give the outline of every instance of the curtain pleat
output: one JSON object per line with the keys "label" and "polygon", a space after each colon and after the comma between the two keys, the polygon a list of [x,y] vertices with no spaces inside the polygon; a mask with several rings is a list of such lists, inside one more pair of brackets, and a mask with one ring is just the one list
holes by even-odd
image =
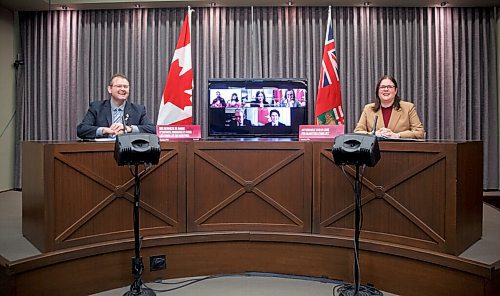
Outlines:
{"label": "curtain pleat", "polygon": [[[433,8],[332,7],[332,15],[347,132],[352,131],[365,104],[373,100],[377,79],[386,73],[395,76],[399,84],[399,93],[402,98],[415,103],[429,139],[466,140],[484,140],[484,189],[498,189],[498,114],[496,60],[496,12],[494,8]],[[18,140],[76,140],[76,126],[82,119],[91,101],[108,98],[106,86],[111,75],[119,71],[129,76],[131,83],[130,100],[145,105],[151,118],[156,121],[165,82],[185,14],[186,8],[155,9],[20,12],[20,34],[25,65],[20,68],[17,77],[17,136]],[[309,86],[309,119],[312,123],[329,7],[214,7],[210,8],[196,8],[192,16],[192,43],[194,76],[193,107],[194,123],[202,125],[202,134],[207,136],[208,78],[307,78]],[[18,153],[16,169],[18,188],[20,184],[20,157]]]}

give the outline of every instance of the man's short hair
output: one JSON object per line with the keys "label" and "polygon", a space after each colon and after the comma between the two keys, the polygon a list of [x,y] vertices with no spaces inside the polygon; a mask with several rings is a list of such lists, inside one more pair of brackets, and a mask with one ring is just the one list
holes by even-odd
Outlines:
{"label": "man's short hair", "polygon": [[125,79],[130,83],[129,79],[128,78],[125,74],[119,73],[117,73],[113,75],[110,79],[108,83],[109,86],[112,86],[113,84],[113,80],[118,77],[121,78]]}
{"label": "man's short hair", "polygon": [[238,109],[235,109],[234,114],[238,113],[236,112],[241,113],[242,117],[244,117],[245,116],[244,111],[244,110],[240,108],[236,108]]}
{"label": "man's short hair", "polygon": [[278,110],[274,109],[272,109],[269,114],[272,115],[273,112],[277,113],[278,117],[280,117],[280,112]]}

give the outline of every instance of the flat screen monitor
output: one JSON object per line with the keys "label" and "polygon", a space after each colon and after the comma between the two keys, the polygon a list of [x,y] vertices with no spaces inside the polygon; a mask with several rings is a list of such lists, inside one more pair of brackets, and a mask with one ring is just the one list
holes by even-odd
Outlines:
{"label": "flat screen monitor", "polygon": [[299,125],[308,124],[307,103],[307,79],[210,79],[208,83],[208,111],[209,131],[208,136],[212,138],[235,137],[287,137],[294,138],[298,137]]}

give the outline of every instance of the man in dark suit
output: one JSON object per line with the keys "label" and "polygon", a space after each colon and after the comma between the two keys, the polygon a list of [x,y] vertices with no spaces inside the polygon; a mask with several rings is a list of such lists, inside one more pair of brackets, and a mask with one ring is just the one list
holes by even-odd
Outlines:
{"label": "man in dark suit", "polygon": [[242,109],[236,109],[234,113],[233,119],[231,120],[230,125],[231,127],[244,126],[248,127],[252,126],[252,124],[250,120],[244,118],[244,113]]}
{"label": "man in dark suit", "polygon": [[279,121],[280,114],[278,110],[274,109],[273,108],[270,112],[270,114],[271,122],[266,123],[265,126],[270,126],[283,127],[286,125],[280,122]]}
{"label": "man in dark suit", "polygon": [[129,94],[130,85],[127,77],[122,74],[114,74],[111,78],[107,88],[111,98],[103,101],[96,101],[91,103],[87,112],[81,123],[77,126],[77,134],[80,139],[87,139],[113,137],[119,134],[123,134],[125,131],[129,133],[155,133],[156,129],[155,125],[147,115],[144,105],[135,104],[127,101]]}

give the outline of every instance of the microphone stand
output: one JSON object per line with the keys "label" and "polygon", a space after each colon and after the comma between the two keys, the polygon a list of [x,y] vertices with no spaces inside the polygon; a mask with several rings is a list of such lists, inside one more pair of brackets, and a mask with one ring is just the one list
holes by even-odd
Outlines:
{"label": "microphone stand", "polygon": [[[143,284],[141,276],[144,270],[144,266],[141,254],[140,255],[141,242],[142,240],[139,235],[139,221],[140,199],[140,177],[146,172],[149,167],[148,164],[144,164],[145,170],[141,173],[139,173],[139,164],[135,163],[134,166],[134,172],[129,164],[129,170],[131,171],[134,178],[134,192],[133,215],[134,241],[134,255],[132,267],[132,272],[134,276],[134,280],[130,287],[130,290],[125,293],[124,296],[154,296],[156,295],[154,291],[148,288],[142,288]],[[122,122],[124,129],[124,134],[127,134],[127,127],[126,123],[128,119],[129,115],[122,116]]]}
{"label": "microphone stand", "polygon": [[360,219],[361,215],[361,191],[362,181],[360,178],[360,167],[359,163],[356,167],[355,190],[355,224],[354,247],[354,280],[355,288],[354,295],[358,295],[360,283],[359,258],[359,240],[361,227],[361,223]]}
{"label": "microphone stand", "polygon": [[[360,173],[360,168],[361,164],[355,163],[356,171],[354,186],[354,191],[355,195],[354,200],[355,207],[354,236],[354,286],[350,284],[344,284],[336,287],[339,293],[338,296],[377,295],[383,295],[380,291],[373,287],[368,287],[360,285],[359,251],[359,241],[361,229],[362,203],[361,201],[362,177]],[[374,137],[376,135],[378,115],[375,115],[373,129],[371,133]],[[365,167],[363,163],[363,172]],[[361,286],[361,292],[359,291]]]}
{"label": "microphone stand", "polygon": [[[338,291],[338,296],[377,295],[383,295],[379,290],[373,287],[360,285],[359,253],[359,241],[361,229],[361,221],[362,211],[361,198],[362,180],[362,176],[360,173],[360,168],[361,164],[355,164],[356,172],[354,186],[354,193],[355,191],[354,202],[355,206],[354,213],[355,215],[354,228],[354,284],[345,283],[334,288],[334,296],[336,291]],[[363,171],[365,166],[363,165]]]}
{"label": "microphone stand", "polygon": [[[362,173],[360,173],[360,167],[363,166],[363,172],[366,166],[374,166],[380,158],[380,154],[376,135],[378,115],[375,115],[373,129],[368,137],[373,139],[373,143],[365,143],[368,147],[362,147],[363,140],[348,139],[341,138],[338,142],[336,137],[332,151],[335,162],[341,166],[343,172],[347,179],[349,178],[344,169],[345,164],[355,165],[356,169],[354,187],[354,191],[355,195],[354,202],[355,207],[354,212],[355,216],[354,227],[354,285],[346,283],[336,286],[333,291],[334,295],[350,296],[365,295],[383,295],[380,291],[372,286],[364,286],[360,285],[359,254],[359,241],[361,229],[362,211],[361,195],[362,187]],[[356,151],[359,153],[346,158],[351,152]],[[368,150],[368,160],[363,157]]]}
{"label": "microphone stand", "polygon": [[133,216],[134,238],[134,245],[135,255],[133,259],[132,272],[134,276],[134,280],[130,287],[130,290],[125,293],[124,296],[137,296],[141,295],[148,296],[154,296],[156,295],[154,291],[148,288],[142,288],[143,282],[141,278],[142,273],[144,269],[144,266],[142,258],[140,254],[141,240],[139,236],[139,215],[140,193],[140,179],[141,175],[147,171],[145,170],[140,174],[138,171],[139,164],[135,164],[135,169],[133,174],[135,183],[134,190],[134,199]]}

